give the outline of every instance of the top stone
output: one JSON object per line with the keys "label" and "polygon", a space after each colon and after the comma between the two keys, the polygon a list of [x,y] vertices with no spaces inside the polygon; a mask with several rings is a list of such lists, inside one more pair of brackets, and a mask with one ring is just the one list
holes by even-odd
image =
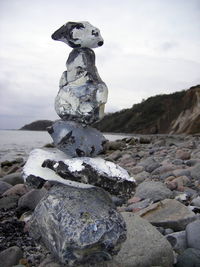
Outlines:
{"label": "top stone", "polygon": [[69,45],[70,47],[75,48],[95,48],[103,45],[103,38],[101,37],[99,29],[91,25],[89,22],[85,21],[80,21],[82,22],[68,22],[62,26],[56,31],[52,34],[52,39],[55,40],[61,41]]}
{"label": "top stone", "polygon": [[95,53],[91,48],[99,47],[103,45],[103,40],[98,29],[90,24],[89,22],[68,22],[53,33],[52,38],[63,42],[74,48],[67,59],[66,66],[67,70],[63,72],[60,80],[58,93],[55,100],[55,110],[62,120],[69,121],[75,121],[85,125],[90,125],[104,117],[104,108],[107,101],[108,90],[106,84],[101,79],[95,65]]}

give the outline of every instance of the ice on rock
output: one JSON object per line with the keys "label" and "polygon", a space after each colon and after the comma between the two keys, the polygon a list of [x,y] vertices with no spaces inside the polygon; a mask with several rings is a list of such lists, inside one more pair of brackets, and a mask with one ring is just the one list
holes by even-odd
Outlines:
{"label": "ice on rock", "polygon": [[135,180],[131,177],[129,175],[127,171],[118,165],[114,163],[105,160],[101,158],[79,157],[81,158],[76,158],[61,160],[62,161],[50,160],[48,159],[44,161],[42,165],[44,168],[48,168],[54,171],[58,175],[64,179],[70,180],[101,187],[112,194],[116,195],[125,196],[125,197],[131,195],[135,187]]}
{"label": "ice on rock", "polygon": [[[35,149],[33,150],[32,150],[26,163],[23,169],[23,176],[25,181],[25,183],[27,178],[31,176],[35,177],[35,179],[41,178],[45,180],[56,182],[57,182],[71,186],[73,186],[81,188],[90,188],[91,186],[92,185],[83,184],[64,179],[60,176],[54,171],[50,169],[42,167],[43,162],[48,159],[50,160],[57,161],[64,160],[68,159],[67,155],[60,151],[56,149],[55,150],[43,149]],[[59,165],[59,163],[55,163],[53,168],[57,168]]]}
{"label": "ice on rock", "polygon": [[103,151],[103,146],[106,140],[101,132],[89,126],[84,127],[79,123],[73,121],[69,121],[57,120],[48,130],[53,140],[56,147],[68,155],[72,157],[88,156],[93,157],[97,155]]}
{"label": "ice on rock", "polygon": [[52,152],[49,150],[40,149],[36,149],[31,152],[27,162],[26,163],[23,170],[24,176],[25,181],[31,175],[35,177],[35,179],[41,178],[47,180],[78,187],[85,188],[93,186],[97,186],[101,187],[106,190],[112,194],[124,196],[129,196],[132,192],[135,187],[135,180],[131,178],[126,170],[122,168],[118,165],[100,158],[81,157],[79,158],[69,158],[62,153],[57,151]]}

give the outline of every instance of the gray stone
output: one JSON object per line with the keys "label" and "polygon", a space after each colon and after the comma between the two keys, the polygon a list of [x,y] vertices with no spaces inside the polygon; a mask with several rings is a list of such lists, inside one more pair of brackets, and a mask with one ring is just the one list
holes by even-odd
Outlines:
{"label": "gray stone", "polygon": [[20,198],[18,202],[18,206],[22,208],[29,208],[30,210],[34,210],[37,205],[42,198],[43,198],[47,191],[45,188],[41,188],[43,189],[33,189],[31,190]]}
{"label": "gray stone", "polygon": [[104,115],[104,107],[107,100],[108,89],[104,82],[101,79],[95,66],[95,54],[91,48],[94,48],[103,45],[103,40],[98,29],[87,22],[68,22],[55,32],[52,36],[52,39],[62,41],[74,48],[70,54],[66,64],[67,70],[63,74],[60,81],[60,89],[55,101],[55,108],[58,115],[65,120],[74,120],[86,124],[90,124],[101,119]]}
{"label": "gray stone", "polygon": [[0,195],[1,195],[6,191],[12,187],[12,185],[10,185],[10,184],[6,182],[0,181]]}
{"label": "gray stone", "polygon": [[5,209],[8,209],[13,208],[17,206],[17,204],[19,197],[18,195],[11,195],[9,196],[5,196],[1,198],[0,199],[0,210],[1,208]]}
{"label": "gray stone", "polygon": [[186,236],[186,231],[178,231],[180,232],[175,232],[167,235],[165,236],[170,243],[174,250],[179,254],[183,252],[187,247]]}
{"label": "gray stone", "polygon": [[68,155],[72,157],[88,156],[92,157],[97,155],[103,151],[103,145],[105,144],[106,140],[101,132],[89,126],[84,127],[80,124],[76,122],[70,121],[65,121],[59,120],[55,121],[51,128],[48,130],[53,140],[56,147]]}
{"label": "gray stone", "polygon": [[196,180],[200,180],[200,163],[198,163],[198,164],[191,168],[190,170],[190,174],[192,178]]}
{"label": "gray stone", "polygon": [[173,194],[172,191],[167,188],[163,183],[159,182],[147,181],[145,181],[139,185],[136,189],[135,196],[144,199],[149,199],[153,201],[153,202],[161,200],[168,198],[171,198]]}
{"label": "gray stone", "polygon": [[134,176],[135,181],[136,179],[137,184],[142,183],[142,182],[150,177],[150,174],[148,172],[144,171],[140,173],[139,173],[135,175]]}
{"label": "gray stone", "polygon": [[125,210],[128,211],[137,211],[141,209],[146,208],[149,204],[153,203],[149,200],[151,199],[145,199],[145,200],[130,204]]}
{"label": "gray stone", "polygon": [[113,261],[107,263],[106,267],[143,267],[156,266],[169,267],[173,265],[173,251],[170,245],[166,239],[152,225],[145,220],[131,213],[122,212],[122,215],[126,223],[127,227],[127,239],[122,245],[122,247],[118,255],[113,258]]}
{"label": "gray stone", "polygon": [[147,166],[146,166],[145,170],[150,173],[152,172],[160,166],[160,164],[158,162],[154,161],[152,163]]}
{"label": "gray stone", "polygon": [[199,267],[200,265],[200,250],[199,250],[192,248],[188,248],[180,255],[178,255],[177,260],[177,262],[176,267]]}
{"label": "gray stone", "polygon": [[200,250],[200,220],[195,220],[197,221],[192,222],[187,225],[186,230],[187,244],[189,248],[193,248],[198,249]]}
{"label": "gray stone", "polygon": [[194,198],[191,203],[191,204],[195,206],[200,207],[200,196],[199,196],[195,198]]}
{"label": "gray stone", "polygon": [[121,243],[125,241],[126,237],[126,228],[125,223],[120,213],[117,212],[113,203],[110,197],[103,189],[95,187],[89,188],[84,188],[72,187],[64,185],[58,185],[51,188],[50,190],[40,202],[37,206],[30,222],[30,233],[33,238],[40,239],[57,259],[63,264],[76,265],[80,263],[94,263],[100,261],[111,259],[112,256],[119,252]]}
{"label": "gray stone", "polygon": [[1,178],[1,181],[6,182],[12,185],[20,184],[24,182],[22,177],[22,173],[20,172],[14,172],[16,173],[9,174]]}
{"label": "gray stone", "polygon": [[151,223],[156,226],[160,226],[166,228],[171,228],[175,231],[179,231],[184,230],[187,224],[195,220],[196,220],[196,216],[194,212],[190,211],[187,207],[178,201],[173,199],[165,199],[165,200],[155,203],[144,209],[136,213],[138,215],[147,220]]}
{"label": "gray stone", "polygon": [[23,253],[21,249],[19,247],[15,246],[14,246],[0,252],[0,266],[5,267],[13,267],[13,266],[18,264],[20,259],[23,257]]}

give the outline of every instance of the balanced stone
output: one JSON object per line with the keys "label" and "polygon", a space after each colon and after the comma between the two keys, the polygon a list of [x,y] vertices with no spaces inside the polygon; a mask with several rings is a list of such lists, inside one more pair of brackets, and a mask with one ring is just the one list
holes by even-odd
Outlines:
{"label": "balanced stone", "polygon": [[104,107],[107,100],[108,89],[104,82],[101,79],[95,65],[95,55],[92,49],[103,45],[103,40],[98,29],[88,22],[82,21],[84,22],[68,22],[56,31],[52,36],[52,39],[62,41],[70,46],[74,48],[70,54],[66,64],[67,71],[64,71],[60,80],[60,89],[55,101],[55,110],[60,117],[65,120],[74,120],[86,124],[91,124],[104,116]]}
{"label": "balanced stone", "polygon": [[92,264],[100,261],[109,260],[119,252],[121,244],[126,238],[126,228],[125,223],[120,213],[117,212],[113,203],[110,197],[103,189],[95,187],[85,189],[61,185],[58,185],[53,187],[38,205],[35,210],[30,223],[30,233],[36,240],[40,239],[57,259],[63,264],[68,264],[68,266],[76,266],[82,263],[90,263]]}
{"label": "balanced stone", "polygon": [[92,157],[97,155],[103,151],[103,146],[106,142],[105,138],[101,132],[89,126],[84,127],[79,123],[73,121],[69,121],[57,120],[48,130],[53,140],[56,147],[68,155],[72,157],[88,156]]}

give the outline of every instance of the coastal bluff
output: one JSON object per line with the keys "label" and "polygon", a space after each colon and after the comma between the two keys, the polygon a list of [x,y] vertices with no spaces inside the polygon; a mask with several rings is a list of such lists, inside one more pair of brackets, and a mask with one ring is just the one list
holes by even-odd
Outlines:
{"label": "coastal bluff", "polygon": [[145,134],[193,134],[200,133],[200,85],[196,85],[187,90],[184,90],[170,94],[165,94],[153,96],[138,104],[134,104],[132,108],[126,109],[106,115],[103,119],[95,124],[95,127],[99,130],[103,132],[128,133]]}
{"label": "coastal bluff", "polygon": [[[200,133],[200,85],[196,85],[187,90],[184,90],[170,94],[165,94],[153,96],[138,104],[134,104],[131,108],[108,114],[102,119],[94,124],[93,125],[94,127],[103,132],[124,133],[149,134],[195,134]],[[45,131],[47,127],[52,126],[53,122],[49,120],[38,120],[24,126],[19,130]]]}

